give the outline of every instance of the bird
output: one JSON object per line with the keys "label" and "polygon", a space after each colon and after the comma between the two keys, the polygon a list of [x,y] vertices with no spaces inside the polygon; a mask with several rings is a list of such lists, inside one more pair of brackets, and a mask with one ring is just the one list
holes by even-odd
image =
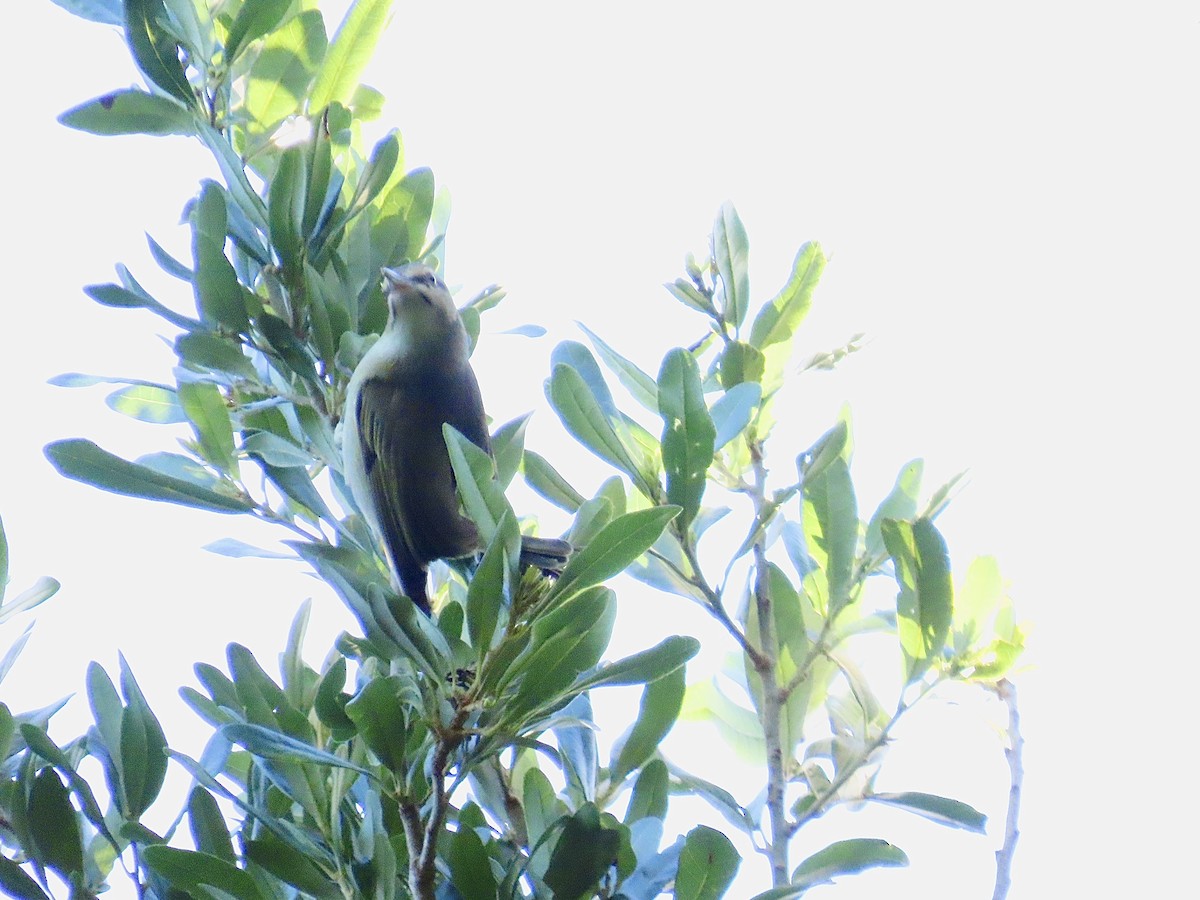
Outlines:
{"label": "bird", "polygon": [[[491,456],[490,438],[479,385],[469,361],[469,341],[462,319],[445,284],[430,267],[418,262],[381,270],[388,309],[387,324],[375,344],[365,353],[348,382],[343,419],[343,473],[354,501],[381,542],[399,590],[427,615],[432,613],[427,591],[427,566],[432,560],[471,557],[482,549],[477,526],[460,512],[455,477],[442,431],[447,423]],[[522,536],[522,561],[552,572],[561,570],[573,548],[564,540]]]}

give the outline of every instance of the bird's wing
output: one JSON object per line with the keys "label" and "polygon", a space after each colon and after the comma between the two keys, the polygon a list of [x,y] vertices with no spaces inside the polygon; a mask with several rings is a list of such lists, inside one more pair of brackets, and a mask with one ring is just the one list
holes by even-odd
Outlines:
{"label": "bird's wing", "polygon": [[454,479],[442,432],[442,422],[448,421],[475,443],[488,440],[477,383],[467,368],[468,378],[424,378],[413,380],[394,377],[367,379],[361,387],[358,400],[358,420],[366,473],[381,528],[398,570],[406,559],[422,569],[431,559],[461,557],[477,550],[478,536],[472,523],[460,515]]}

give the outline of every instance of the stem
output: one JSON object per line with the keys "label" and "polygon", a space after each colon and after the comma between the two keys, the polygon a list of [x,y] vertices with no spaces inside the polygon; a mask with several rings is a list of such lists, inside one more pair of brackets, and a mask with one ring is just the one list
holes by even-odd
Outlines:
{"label": "stem", "polygon": [[747,638],[730,617],[723,604],[721,593],[712,588],[703,577],[694,545],[688,537],[680,541],[684,553],[695,574],[688,580],[704,594],[710,612],[726,629],[737,642],[743,651],[751,660],[756,670],[766,664],[763,654]]}
{"label": "stem", "polygon": [[846,783],[880,746],[886,743],[891,731],[904,713],[915,705],[939,685],[940,679],[923,685],[917,697],[910,704],[900,700],[895,711],[887,723],[876,737],[855,756],[851,762],[841,767],[826,789],[817,795],[813,803],[789,825],[789,836],[794,835],[803,825],[822,814],[841,788]]}
{"label": "stem", "polygon": [[404,800],[399,805],[399,811],[404,830],[410,863],[409,884],[410,893],[415,897],[420,897],[420,887],[416,880],[416,873],[414,867],[414,861],[419,859],[422,849],[422,835],[420,813],[419,808],[410,801]]}
{"label": "stem", "polygon": [[994,691],[1008,709],[1008,729],[1009,745],[1005,750],[1010,772],[1010,786],[1004,840],[1001,848],[996,851],[996,875],[993,900],[1003,900],[1007,897],[1011,882],[1011,867],[1019,835],[1018,820],[1023,779],[1022,755],[1024,742],[1020,732],[1020,727],[1016,686],[1006,679],[1001,679],[995,686]]}
{"label": "stem", "polygon": [[413,853],[413,837],[409,833],[409,822],[405,822],[406,837],[410,848],[410,870],[409,875],[410,889],[416,900],[435,900],[437,844],[437,839],[444,825],[449,807],[449,792],[446,788],[445,771],[451,755],[466,736],[462,729],[467,717],[469,708],[465,705],[457,711],[448,728],[441,732],[431,765],[433,782],[432,802],[433,808],[425,825],[423,838],[419,835],[420,822],[415,823],[418,830],[419,853]]}
{"label": "stem", "polygon": [[[753,660],[755,669],[761,681],[763,699],[760,717],[766,751],[768,775],[766,801],[771,827],[769,854],[771,860],[773,887],[788,885],[788,841],[790,836],[786,813],[786,778],[781,728],[783,706],[777,678],[778,638],[775,630],[773,610],[769,589],[769,571],[764,540],[765,531],[755,537],[753,552],[755,577],[753,590],[758,622],[760,651]],[[763,462],[761,445],[756,441],[750,445],[754,476],[751,494],[757,516],[761,517],[767,504],[765,492],[767,471]]]}

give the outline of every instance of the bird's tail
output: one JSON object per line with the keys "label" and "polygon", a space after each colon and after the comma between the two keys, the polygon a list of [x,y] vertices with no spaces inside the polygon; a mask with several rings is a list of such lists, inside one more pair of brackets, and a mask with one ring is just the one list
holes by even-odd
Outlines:
{"label": "bird's tail", "polygon": [[561,573],[574,549],[570,543],[562,539],[546,538],[522,535],[520,560],[523,565],[532,566],[548,573]]}

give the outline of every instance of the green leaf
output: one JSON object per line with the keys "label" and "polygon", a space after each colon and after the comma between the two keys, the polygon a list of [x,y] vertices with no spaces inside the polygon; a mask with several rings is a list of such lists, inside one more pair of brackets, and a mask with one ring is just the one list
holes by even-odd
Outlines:
{"label": "green leaf", "polygon": [[935,657],[942,652],[952,619],[953,591],[948,554],[945,541],[930,520],[921,518],[912,523],[888,519],[883,521],[881,531],[886,548],[894,563],[896,579],[900,589],[897,596],[898,632],[906,663],[908,684],[922,675]]}
{"label": "green leaf", "polygon": [[860,838],[836,842],[804,860],[794,872],[791,880],[794,886],[809,886],[830,882],[835,876],[860,872],[874,867],[896,867],[908,865],[908,858],[902,850],[886,841],[879,839]]}
{"label": "green leaf", "polygon": [[291,4],[291,0],[257,0],[242,5],[229,29],[225,42],[225,65],[231,65],[237,58],[243,47],[273,31],[280,22]]}
{"label": "green leaf", "polygon": [[[322,14],[316,9],[307,9],[267,36],[247,75],[243,108],[259,133],[267,133],[285,119],[299,111],[308,93],[308,88],[326,54],[327,40]],[[246,3],[243,8],[255,5]]]}
{"label": "green leaf", "polygon": [[856,500],[848,465],[843,456],[836,456],[814,478],[806,477],[803,483],[805,529],[810,548],[815,544],[823,554],[822,568],[828,584],[827,612],[835,613],[849,603],[854,574],[854,566],[857,550],[859,523]]}
{"label": "green leaf", "polygon": [[241,343],[230,338],[218,336],[210,331],[193,331],[175,338],[175,351],[183,365],[194,370],[219,373],[236,378],[257,379],[253,364],[242,350]]}
{"label": "green leaf", "polygon": [[524,448],[525,433],[531,413],[527,413],[501,426],[491,436],[492,453],[496,468],[496,479],[502,489],[506,489],[521,465]]}
{"label": "green leaf", "polygon": [[191,283],[194,275],[189,268],[169,254],[152,236],[147,233],[146,238],[152,256],[163,271],[172,276],[187,283]]}
{"label": "green leaf", "polygon": [[393,772],[401,772],[405,765],[405,753],[408,736],[408,721],[414,712],[420,712],[419,697],[414,697],[407,681],[397,675],[372,678],[345,707],[345,713],[355,725],[365,744],[384,767]]}
{"label": "green leaf", "polygon": [[372,772],[336,755],[322,750],[288,735],[264,726],[250,723],[236,723],[221,727],[221,732],[228,740],[241,746],[256,757],[268,760],[283,760],[304,763],[309,763],[347,769],[372,777]]}
{"label": "green leaf", "polygon": [[264,828],[256,838],[244,841],[247,860],[262,868],[285,883],[299,890],[303,896],[317,898],[321,900],[341,900],[344,896],[335,879],[316,864],[310,856]]}
{"label": "green leaf", "polygon": [[265,462],[261,463],[263,471],[271,483],[281,491],[289,500],[288,508],[291,513],[311,519],[321,518],[330,523],[336,523],[339,519],[329,509],[320,493],[316,488],[306,468],[302,466],[277,467]]}
{"label": "green leaf", "polygon": [[653,378],[629,360],[618,353],[609,345],[580,322],[579,326],[588,337],[605,363],[636,401],[649,411],[655,413],[659,412],[658,395],[658,386]]}
{"label": "green leaf", "polygon": [[742,383],[757,383],[762,381],[765,369],[765,359],[761,351],[749,344],[739,341],[733,341],[726,346],[720,357],[719,377],[722,387],[727,391]]}
{"label": "green leaf", "polygon": [[879,506],[871,518],[866,531],[866,552],[869,559],[877,558],[886,552],[881,532],[882,522],[886,519],[908,520],[916,514],[918,498],[923,471],[923,460],[915,459],[906,464],[900,471],[892,489]]}
{"label": "green leaf", "polygon": [[183,411],[192,424],[201,452],[205,460],[224,473],[232,475],[236,473],[236,461],[231,417],[225,398],[215,384],[204,382],[189,382],[179,386],[178,399]]}
{"label": "green leaf", "polygon": [[194,103],[193,92],[179,57],[179,44],[159,23],[168,19],[163,0],[124,0],[126,39],[136,64],[149,81],[187,106]]}
{"label": "green leaf", "polygon": [[[40,576],[33,585],[19,593],[0,609],[0,624],[4,623],[17,614],[26,610],[34,608],[55,594],[60,589],[61,585],[57,580],[48,576]],[[4,595],[3,584],[0,581],[0,598]],[[0,666],[0,679],[6,670]]]}
{"label": "green leaf", "polygon": [[259,458],[273,467],[305,467],[314,461],[310,454],[290,441],[266,431],[256,431],[247,434],[243,441],[243,451]]}
{"label": "green leaf", "polygon": [[595,587],[576,596],[535,620],[530,652],[512,669],[512,675],[524,673],[517,696],[505,712],[514,716],[537,707],[556,704],[564,697],[576,695],[583,690],[575,680],[596,665],[608,644],[616,613],[614,594],[606,588]]}
{"label": "green leaf", "polygon": [[694,637],[680,635],[673,635],[664,639],[654,647],[631,655],[613,663],[607,664],[585,678],[575,686],[578,690],[590,689],[601,686],[617,686],[647,683],[669,676],[684,665],[699,651],[700,644]]}
{"label": "green leaf", "polygon": [[163,843],[142,848],[142,858],[149,868],[175,888],[193,895],[213,896],[213,892],[204,888],[214,889],[238,900],[266,900],[253,877],[246,871],[218,857],[206,853],[190,851],[169,847]]}
{"label": "green leaf", "polygon": [[50,716],[66,702],[62,701],[43,714],[25,714],[19,725],[20,736],[34,753],[50,762],[65,775],[80,804],[84,816],[119,854],[123,850],[109,830],[90,786],[74,769],[66,753],[51,740],[45,730],[45,726]]}
{"label": "green leaf", "polygon": [[72,882],[72,876],[83,876],[83,853],[78,815],[71,805],[67,787],[53,768],[46,767],[39,770],[33,780],[28,799],[28,825],[33,839],[37,862],[58,873],[65,881]]}
{"label": "green leaf", "polygon": [[83,290],[86,295],[102,305],[118,308],[145,308],[179,327],[189,330],[201,326],[199,322],[177,313],[164,306],[146,294],[133,291],[116,284],[86,285]]}
{"label": "green leaf", "polygon": [[755,408],[761,403],[762,393],[761,385],[752,381],[743,381],[732,386],[713,404],[710,413],[715,429],[714,451],[718,451],[743,432],[752,419]]}
{"label": "green leaf", "polygon": [[748,268],[749,243],[745,229],[733,205],[727,201],[722,206],[714,225],[712,236],[715,263],[720,280],[717,296],[718,306],[725,322],[739,329],[747,313],[750,295]]}
{"label": "green leaf", "polygon": [[570,597],[619,573],[640,556],[657,540],[667,525],[679,513],[679,508],[674,506],[647,508],[618,517],[603,528],[587,546],[573,555],[551,591],[552,596],[562,599]]}
{"label": "green leaf", "polygon": [[959,828],[982,834],[986,832],[987,817],[966,803],[936,795],[918,792],[901,792],[899,793],[877,793],[869,795],[870,800],[901,808],[941,824]]}
{"label": "green leaf", "polygon": [[600,402],[577,369],[565,364],[558,364],[554,368],[547,387],[547,397],[567,431],[598,457],[623,471],[641,485],[643,479],[629,451],[614,430]]}
{"label": "green leaf", "polygon": [[669,774],[666,764],[660,759],[652,759],[642,769],[635,781],[625,819],[626,824],[631,825],[642,818],[664,819],[667,813],[670,791]]}
{"label": "green leaf", "polygon": [[359,83],[359,77],[374,52],[375,45],[389,17],[392,0],[355,0],[338,29],[330,45],[323,64],[311,91],[309,109],[311,114],[321,113],[331,102],[349,103]]}
{"label": "green leaf", "polygon": [[555,846],[543,881],[555,892],[555,898],[578,898],[594,889],[616,860],[620,844],[620,832],[603,827],[597,807],[590,802],[585,804],[563,823],[563,830]]}
{"label": "green leaf", "polygon": [[314,384],[318,381],[314,368],[315,362],[305,345],[298,339],[290,326],[280,318],[270,313],[264,312],[256,317],[256,324],[270,347],[287,368],[300,377]]}
{"label": "green leaf", "polygon": [[672,283],[665,283],[664,287],[679,301],[690,308],[708,315],[715,315],[715,311],[710,300],[691,283],[683,278],[679,278]]}
{"label": "green leaf", "polygon": [[701,824],[688,833],[680,856],[674,895],[677,900],[717,900],[722,897],[732,881],[740,865],[741,858],[727,837],[720,832]]}
{"label": "green leaf", "polygon": [[526,482],[536,493],[557,506],[569,512],[576,512],[586,499],[566,481],[545,458],[533,451],[526,449],[523,455],[521,469]]}
{"label": "green leaf", "polygon": [[63,112],[57,119],[63,126],[98,135],[148,134],[153,135],[186,135],[194,133],[195,128],[192,111],[163,96],[134,89],[124,89],[100,96]]}
{"label": "green leaf", "polygon": [[124,21],[122,0],[51,0],[58,6],[81,18],[107,25],[123,25]]}
{"label": "green leaf", "polygon": [[676,523],[680,530],[686,529],[697,513],[706,485],[708,468],[713,458],[716,430],[705,403],[698,366],[692,354],[677,347],[665,356],[658,378],[658,406],[664,425],[661,441],[662,457],[667,479],[667,500],[682,509]]}
{"label": "green leaf", "polygon": [[205,183],[198,200],[191,209],[192,249],[195,276],[194,287],[197,309],[205,323],[214,326],[223,326],[235,332],[247,332],[249,325],[241,288],[234,270],[224,252],[228,221],[224,192],[212,181]]}
{"label": "green leaf", "polygon": [[279,158],[278,165],[270,182],[267,199],[269,232],[271,244],[279,258],[283,270],[294,274],[299,268],[303,248],[301,233],[302,222],[306,200],[307,176],[303,147],[293,146],[285,150]]}
{"label": "green leaf", "polygon": [[500,620],[501,610],[510,595],[512,581],[516,574],[519,561],[521,538],[515,515],[506,510],[468,586],[466,607],[468,631],[472,645],[481,657],[490,649]]}
{"label": "green leaf", "polygon": [[125,812],[129,819],[136,820],[149,808],[160,792],[165,779],[167,764],[165,734],[149,706],[123,656],[119,659],[121,688],[126,704],[121,716],[120,753],[122,764],[122,783],[127,805]]}
{"label": "green leaf", "polygon": [[113,410],[141,421],[156,424],[173,424],[187,421],[187,417],[178,402],[176,392],[168,388],[151,385],[133,385],[116,391],[106,397],[106,404]]}
{"label": "green leaf", "polygon": [[750,337],[750,343],[761,350],[778,343],[790,342],[810,307],[812,294],[822,274],[826,260],[819,244],[810,241],[801,247],[795,259],[789,280],[777,294],[760,309],[753,322]]}
{"label": "green leaf", "polygon": [[241,513],[253,508],[253,504],[244,498],[224,495],[181,479],[163,475],[145,466],[129,462],[102,449],[92,442],[84,439],[67,439],[48,444],[44,451],[53,466],[64,476],[114,493],[173,503],[223,513]]}
{"label": "green leaf", "polygon": [[644,763],[656,752],[660,743],[673,726],[681,709],[685,688],[685,669],[681,665],[669,674],[651,682],[644,688],[637,717],[615,760],[611,766],[610,781],[615,784]]}
{"label": "green leaf", "polygon": [[446,422],[443,426],[443,432],[455,477],[457,489],[466,514],[477,526],[481,541],[490,543],[500,521],[510,509],[503,492],[495,480],[494,462],[487,452],[473,443]]}
{"label": "green leaf", "polygon": [[354,199],[350,206],[349,215],[354,215],[377,197],[390,182],[401,155],[401,147],[398,133],[392,130],[377,142],[371,153],[367,166],[360,179]]}
{"label": "green leaf", "polygon": [[[422,167],[409,172],[390,189],[379,204],[377,221],[371,235],[372,250],[381,263],[392,264],[402,259],[420,258],[426,233],[435,202],[435,180],[432,170]],[[477,338],[478,331],[470,326],[473,321],[477,324],[477,309],[469,307],[459,311],[470,334],[473,330]]]}
{"label": "green leaf", "polygon": [[0,854],[0,890],[15,900],[52,900],[41,888],[16,862]]}
{"label": "green leaf", "polygon": [[194,845],[199,851],[207,853],[232,864],[236,864],[236,857],[227,825],[214,797],[200,785],[195,785],[192,790],[187,803],[189,826]]}
{"label": "green leaf", "polygon": [[343,691],[346,682],[347,666],[345,657],[339,656],[320,679],[314,701],[314,709],[320,722],[331,730],[334,740],[345,741],[353,737],[355,733],[354,724],[345,711],[345,707],[351,697]]}
{"label": "green leaf", "polygon": [[222,538],[204,545],[203,549],[213,553],[231,558],[295,559],[293,555],[257,547],[233,538]]}
{"label": "green leaf", "polygon": [[494,900],[497,896],[497,883],[492,871],[488,854],[481,839],[473,828],[460,826],[450,839],[446,860],[449,866],[451,879],[458,894],[465,900]]}

